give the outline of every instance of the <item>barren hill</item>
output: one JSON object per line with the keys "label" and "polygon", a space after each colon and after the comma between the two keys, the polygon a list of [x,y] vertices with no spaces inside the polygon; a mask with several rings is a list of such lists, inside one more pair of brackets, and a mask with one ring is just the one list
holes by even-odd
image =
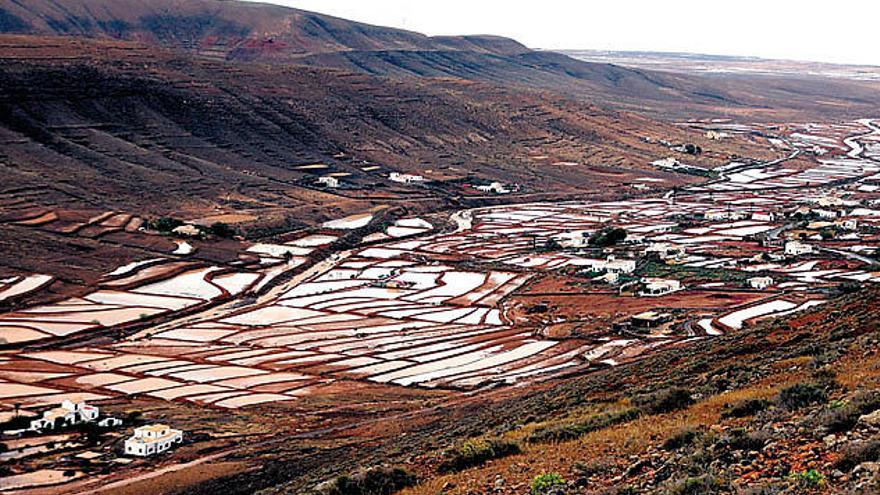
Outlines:
{"label": "barren hill", "polygon": [[330,67],[383,76],[406,77],[448,77],[549,90],[594,102],[663,117],[684,118],[701,115],[770,119],[782,117],[815,118],[822,116],[856,118],[867,114],[880,103],[877,82],[843,81],[790,76],[782,80],[768,81],[763,77],[734,76],[726,77],[677,74],[578,60],[559,53],[532,50],[513,40],[494,36],[453,36],[431,37],[409,31],[370,25],[276,5],[217,0],[67,0],[63,2],[0,0],[0,33],[68,36],[135,41],[182,51],[205,59]]}
{"label": "barren hill", "polygon": [[[455,80],[385,79],[334,70],[296,66],[276,68],[195,60],[133,42],[7,36],[0,40],[3,55],[0,59],[0,128],[5,175],[4,190],[32,189],[40,196],[18,207],[39,206],[39,202],[124,209],[136,208],[157,214],[175,211],[197,216],[215,208],[254,209],[281,208],[305,222],[334,214],[331,210],[311,210],[317,205],[348,205],[371,197],[377,201],[450,199],[442,187],[447,182],[473,177],[523,184],[525,192],[567,194],[624,187],[636,174],[657,174],[646,163],[669,151],[643,137],[662,137],[681,142],[704,139],[701,135],[632,115],[549,95],[508,90],[492,85]],[[400,188],[386,179],[393,170],[420,173],[440,187]],[[311,185],[318,175],[341,174],[351,189],[320,193]],[[699,159],[722,163],[725,155],[721,154]]]}

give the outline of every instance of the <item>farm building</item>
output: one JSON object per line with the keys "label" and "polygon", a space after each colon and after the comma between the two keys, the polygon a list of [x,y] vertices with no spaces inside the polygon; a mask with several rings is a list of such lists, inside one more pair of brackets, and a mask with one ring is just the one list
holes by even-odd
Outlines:
{"label": "farm building", "polygon": [[631,259],[616,259],[612,256],[609,256],[607,260],[596,265],[595,268],[599,271],[603,271],[609,273],[631,273],[635,271],[636,267],[636,261]]}
{"label": "farm building", "polygon": [[99,409],[84,402],[75,403],[66,399],[61,405],[44,412],[42,417],[31,422],[30,426],[30,430],[39,431],[73,425],[81,423],[86,423],[94,421],[99,416]]}
{"label": "farm building", "polygon": [[318,179],[318,183],[326,187],[331,188],[337,188],[339,185],[339,181],[337,178],[330,176],[323,176]]}
{"label": "farm building", "polygon": [[420,182],[425,180],[423,176],[420,175],[404,174],[397,172],[391,172],[388,178],[392,181],[406,184],[416,182]]}
{"label": "farm building", "polygon": [[756,211],[751,214],[751,219],[755,221],[769,222],[773,222],[776,220],[776,216],[773,212],[760,211]]}
{"label": "farm building", "polygon": [[668,313],[662,313],[654,311],[648,311],[631,316],[630,320],[634,328],[654,328],[672,320],[672,316]]}
{"label": "farm building", "polygon": [[161,453],[170,449],[172,445],[181,443],[183,438],[183,432],[177,429],[173,429],[164,424],[156,424],[135,428],[133,436],[125,440],[125,454],[129,455],[144,456],[148,456]]}
{"label": "farm building", "polygon": [[499,182],[492,182],[491,184],[485,185],[478,185],[474,188],[483,192],[488,192],[498,194],[507,194],[511,192],[506,186]]}
{"label": "farm building", "polygon": [[644,296],[660,296],[680,290],[682,289],[680,281],[671,279],[646,278],[641,281],[645,284],[641,294]]}
{"label": "farm building", "polygon": [[177,227],[173,229],[173,233],[181,236],[192,237],[196,237],[200,235],[201,231],[194,225],[186,224]]}
{"label": "farm building", "polygon": [[676,257],[684,253],[684,249],[682,247],[675,244],[664,242],[650,244],[645,250],[645,255],[648,256],[655,254],[661,259],[665,260],[671,258]]}
{"label": "farm building", "polygon": [[819,218],[826,219],[835,219],[839,216],[838,212],[833,210],[819,209],[814,209],[813,211]]}
{"label": "farm building", "polygon": [[770,286],[774,283],[773,279],[770,277],[755,277],[747,279],[748,285],[752,288],[762,290]]}
{"label": "farm building", "polygon": [[809,254],[813,252],[812,246],[798,241],[790,241],[785,244],[784,251],[786,255],[793,256],[799,256],[805,254]]}
{"label": "farm building", "polygon": [[579,248],[588,246],[589,242],[589,231],[572,231],[559,234],[552,238],[561,246],[567,248]]}

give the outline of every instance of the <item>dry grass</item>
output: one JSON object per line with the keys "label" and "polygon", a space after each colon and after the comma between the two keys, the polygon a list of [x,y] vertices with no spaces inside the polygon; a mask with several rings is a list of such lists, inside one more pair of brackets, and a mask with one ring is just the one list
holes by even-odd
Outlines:
{"label": "dry grass", "polygon": [[[522,442],[523,454],[492,461],[480,467],[464,471],[455,475],[446,475],[430,479],[418,486],[405,490],[403,495],[435,495],[445,486],[447,495],[487,491],[498,474],[505,480],[505,489],[501,493],[523,493],[527,485],[536,475],[547,472],[556,472],[571,478],[574,462],[601,459],[625,469],[629,464],[629,456],[644,452],[648,446],[660,444],[672,435],[685,429],[715,424],[736,426],[744,420],[734,418],[722,420],[721,413],[728,404],[753,399],[772,400],[781,389],[809,378],[811,370],[806,359],[796,358],[776,367],[776,372],[753,386],[706,398],[682,410],[662,415],[645,415],[629,422],[589,433],[575,440],[548,444],[529,444]],[[612,403],[596,404],[581,408],[559,419],[528,425],[504,437],[521,441],[539,428],[574,422],[592,415],[621,410],[629,405],[628,400]]]}

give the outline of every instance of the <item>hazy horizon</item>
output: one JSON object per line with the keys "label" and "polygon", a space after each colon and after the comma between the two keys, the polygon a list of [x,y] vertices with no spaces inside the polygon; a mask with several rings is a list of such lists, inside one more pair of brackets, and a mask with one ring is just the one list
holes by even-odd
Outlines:
{"label": "hazy horizon", "polygon": [[657,2],[635,0],[606,3],[573,4],[560,0],[536,2],[486,0],[482,2],[448,0],[442,3],[410,2],[403,0],[244,0],[283,5],[372,24],[411,30],[434,36],[488,34],[513,38],[532,48],[559,50],[644,51],[739,56],[851,64],[880,65],[880,53],[873,49],[871,34],[875,28],[872,21],[880,16],[880,4],[861,5],[856,0],[840,0],[833,8],[815,9],[793,0],[772,1],[742,0],[729,8],[696,0]]}

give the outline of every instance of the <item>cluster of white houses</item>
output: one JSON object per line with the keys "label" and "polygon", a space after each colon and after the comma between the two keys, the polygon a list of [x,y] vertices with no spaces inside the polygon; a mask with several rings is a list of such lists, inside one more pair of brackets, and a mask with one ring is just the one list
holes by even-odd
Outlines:
{"label": "cluster of white houses", "polygon": [[[57,407],[44,411],[41,417],[31,421],[29,431],[42,432],[87,423],[96,423],[99,427],[108,428],[122,425],[122,421],[114,417],[106,417],[99,420],[100,412],[99,408],[83,402],[75,403],[69,400],[65,400]],[[170,449],[173,445],[182,443],[184,433],[180,430],[171,428],[162,424],[155,424],[135,428],[133,436],[125,440],[124,447],[125,455],[144,456],[149,456],[161,453]]]}
{"label": "cluster of white houses", "polygon": [[84,402],[75,403],[69,400],[64,400],[60,406],[44,411],[41,417],[31,421],[29,430],[39,432],[61,428],[83,423],[97,422],[100,427],[111,427],[121,425],[121,420],[112,417],[108,417],[101,420],[97,421],[100,413],[97,407],[89,405]]}

